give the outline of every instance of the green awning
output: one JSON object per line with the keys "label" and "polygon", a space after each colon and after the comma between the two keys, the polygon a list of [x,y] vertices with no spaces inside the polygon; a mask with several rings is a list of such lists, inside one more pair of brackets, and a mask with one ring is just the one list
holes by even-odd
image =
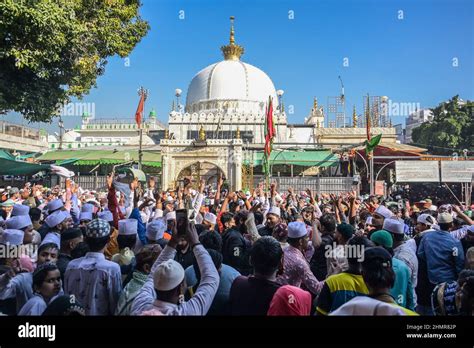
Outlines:
{"label": "green awning", "polygon": [[[337,166],[339,163],[339,158],[329,150],[309,151],[289,151],[273,150],[270,157],[270,165],[280,165],[284,164],[304,166],[310,167],[314,166],[321,167],[326,167]],[[256,165],[262,165],[263,159],[263,151],[256,153],[255,152],[253,164]],[[243,162],[248,164],[248,160]]]}
{"label": "green awning", "polygon": [[[131,161],[138,161],[138,150],[124,150],[120,151],[108,150],[63,150],[59,151],[52,151],[45,154],[37,159],[41,161],[55,161],[59,164],[73,163],[75,165],[86,165],[109,164],[115,165]],[[157,167],[161,167],[161,156],[159,152],[143,151],[143,158],[142,156],[143,165]]]}
{"label": "green awning", "polygon": [[37,173],[41,171],[45,171],[50,170],[50,165],[43,165],[35,163],[28,162],[22,161],[17,161],[14,156],[4,150],[0,150],[0,175],[32,175]]}

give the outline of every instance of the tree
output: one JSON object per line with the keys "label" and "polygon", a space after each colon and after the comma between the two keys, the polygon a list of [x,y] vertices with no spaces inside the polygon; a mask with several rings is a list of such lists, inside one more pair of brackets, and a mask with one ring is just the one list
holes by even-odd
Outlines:
{"label": "tree", "polygon": [[31,121],[50,121],[57,113],[61,105],[68,102],[72,96],[80,98],[96,85],[96,78],[104,73],[108,58],[117,54],[121,57],[126,57],[146,34],[149,29],[148,23],[139,17],[140,0],[1,0],[0,5],[0,113],[15,111],[22,113],[25,118]]}
{"label": "tree", "polygon": [[435,108],[431,109],[434,117],[433,121],[424,123],[418,127],[413,129],[412,137],[414,145],[422,146],[428,148],[431,153],[442,155],[450,155],[455,152],[462,156],[462,150],[466,149],[470,152],[474,152],[474,102],[470,101],[464,102],[460,100],[458,94],[448,101],[441,103]]}

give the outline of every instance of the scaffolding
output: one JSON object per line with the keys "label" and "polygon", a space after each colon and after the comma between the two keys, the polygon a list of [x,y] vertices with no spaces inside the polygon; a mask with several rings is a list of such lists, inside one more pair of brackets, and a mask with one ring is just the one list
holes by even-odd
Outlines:
{"label": "scaffolding", "polygon": [[[388,98],[383,96],[363,96],[363,105],[364,109],[362,114],[364,115],[370,114],[371,127],[390,127],[391,125],[390,119],[388,111],[388,103],[387,105]],[[359,127],[366,127],[366,121],[365,117],[360,117],[358,120]]]}
{"label": "scaffolding", "polygon": [[346,122],[345,107],[345,99],[343,94],[339,96],[332,96],[328,97],[327,102],[327,128],[334,128],[345,127],[349,124]]}

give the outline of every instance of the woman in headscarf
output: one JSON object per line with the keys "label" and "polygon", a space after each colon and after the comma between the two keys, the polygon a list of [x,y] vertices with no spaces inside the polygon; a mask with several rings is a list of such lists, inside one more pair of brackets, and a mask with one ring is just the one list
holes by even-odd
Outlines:
{"label": "woman in headscarf", "polygon": [[312,301],[312,297],[310,293],[297,287],[289,285],[286,285],[279,288],[274,295],[267,313],[268,316],[309,316],[311,311]]}

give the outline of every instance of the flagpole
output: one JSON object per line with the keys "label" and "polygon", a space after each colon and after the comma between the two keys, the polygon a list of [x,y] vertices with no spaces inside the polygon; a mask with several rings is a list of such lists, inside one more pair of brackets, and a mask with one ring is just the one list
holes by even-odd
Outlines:
{"label": "flagpole", "polygon": [[148,90],[143,87],[139,87],[141,88],[138,91],[138,95],[142,98],[143,96],[143,108],[142,115],[139,126],[139,149],[138,153],[139,161],[139,169],[142,170],[142,163],[143,153],[142,149],[143,131],[143,118],[145,107],[144,105],[148,95]]}
{"label": "flagpole", "polygon": [[[375,193],[374,172],[374,166],[373,151],[371,151],[367,153],[367,154],[369,161],[369,171],[368,175],[369,183],[369,187],[370,195],[374,195]],[[367,93],[366,125],[367,139],[367,144],[371,139],[371,135],[370,133],[371,127],[370,102],[370,97]]]}

